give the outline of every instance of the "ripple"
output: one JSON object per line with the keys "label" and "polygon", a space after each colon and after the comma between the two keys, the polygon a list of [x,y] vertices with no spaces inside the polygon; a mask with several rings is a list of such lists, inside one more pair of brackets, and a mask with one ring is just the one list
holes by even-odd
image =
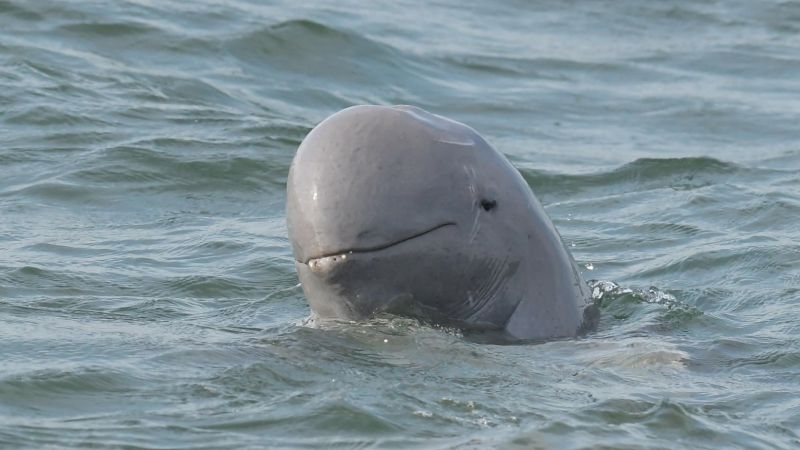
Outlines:
{"label": "ripple", "polygon": [[248,297],[261,291],[260,286],[252,280],[243,280],[229,277],[193,275],[191,276],[179,277],[165,280],[158,282],[162,287],[159,294],[166,296],[201,298],[217,298],[240,297]]}
{"label": "ripple", "polygon": [[163,151],[149,149],[141,145],[180,150],[208,146],[200,141],[184,139],[174,139],[112,148],[91,163],[91,167],[79,169],[69,173],[68,178],[78,185],[91,185],[121,189],[131,189],[163,192],[179,190],[195,192],[218,191],[265,191],[275,185],[283,185],[288,170],[289,158],[285,157],[286,170],[272,161],[229,154],[213,155],[199,159],[174,156]]}
{"label": "ripple", "polygon": [[412,82],[415,89],[424,89],[424,64],[419,64],[414,56],[403,52],[385,43],[379,42],[351,30],[341,30],[313,20],[300,19],[286,21],[252,31],[242,36],[231,39],[224,46],[240,61],[260,67],[269,67],[278,72],[288,74],[293,78],[286,80],[294,84],[315,74],[324,73],[327,78],[345,86],[373,86],[384,90],[393,86],[398,90]]}
{"label": "ripple", "polygon": [[597,196],[599,190],[606,195],[623,192],[639,192],[646,190],[665,188],[676,190],[692,190],[723,182],[735,176],[758,171],[754,169],[745,169],[735,164],[706,157],[693,157],[691,158],[666,158],[662,159],[642,158],[610,171],[584,175],[565,175],[522,169],[521,173],[537,194],[545,197],[555,195],[562,197],[573,195],[590,189],[594,190],[593,194]]}
{"label": "ripple", "polygon": [[15,4],[9,0],[0,1],[0,13],[4,13],[9,14],[19,19],[29,21],[35,21],[42,20],[43,16],[31,10]]}
{"label": "ripple", "polygon": [[96,22],[86,23],[78,23],[61,26],[60,29],[81,35],[85,35],[93,38],[102,37],[107,37],[112,38],[133,35],[141,35],[151,33],[158,29],[146,24],[127,21],[125,22],[112,22],[100,23]]}
{"label": "ripple", "polygon": [[102,368],[87,367],[74,370],[46,370],[24,374],[16,374],[12,376],[7,376],[0,380],[0,393],[5,401],[20,394],[19,401],[31,393],[44,397],[48,395],[89,393],[94,395],[100,392],[131,392],[139,382],[135,377],[119,372],[115,372]]}
{"label": "ripple", "polygon": [[67,112],[62,109],[49,106],[32,106],[32,107],[21,109],[14,109],[7,111],[5,119],[6,123],[14,125],[47,126],[57,125],[60,126],[87,126],[103,128],[112,124],[87,112]]}

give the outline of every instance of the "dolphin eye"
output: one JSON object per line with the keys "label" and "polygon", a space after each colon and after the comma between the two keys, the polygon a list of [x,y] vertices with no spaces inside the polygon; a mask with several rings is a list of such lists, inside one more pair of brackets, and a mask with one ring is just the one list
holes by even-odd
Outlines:
{"label": "dolphin eye", "polygon": [[486,211],[490,211],[494,209],[497,205],[497,202],[494,200],[482,199],[480,203],[480,206]]}

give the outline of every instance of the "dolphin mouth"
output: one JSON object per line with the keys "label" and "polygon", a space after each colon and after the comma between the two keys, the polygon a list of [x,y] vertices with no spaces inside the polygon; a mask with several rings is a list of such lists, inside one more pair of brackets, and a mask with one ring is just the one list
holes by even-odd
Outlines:
{"label": "dolphin mouth", "polygon": [[388,243],[373,246],[355,247],[339,250],[308,258],[304,261],[297,260],[301,263],[308,265],[311,261],[327,258],[350,254],[362,254],[375,252],[385,250],[432,233],[440,229],[450,226],[456,226],[456,222],[445,222],[420,232],[399,239]]}

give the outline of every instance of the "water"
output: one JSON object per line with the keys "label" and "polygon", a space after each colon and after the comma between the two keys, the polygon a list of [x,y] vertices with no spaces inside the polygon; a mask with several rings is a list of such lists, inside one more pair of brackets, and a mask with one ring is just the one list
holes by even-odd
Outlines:
{"label": "water", "polygon": [[[800,1],[533,2],[405,2],[91,1],[1,0],[0,9],[0,448],[248,449],[271,446],[285,448],[797,448],[800,444],[800,127]],[[519,166],[565,238],[603,306],[599,330],[582,339],[513,347],[475,343],[457,333],[398,319],[320,329],[303,325],[309,311],[295,276],[284,221],[284,183],[294,150],[310,128],[331,112],[358,103],[414,104],[472,125]]]}

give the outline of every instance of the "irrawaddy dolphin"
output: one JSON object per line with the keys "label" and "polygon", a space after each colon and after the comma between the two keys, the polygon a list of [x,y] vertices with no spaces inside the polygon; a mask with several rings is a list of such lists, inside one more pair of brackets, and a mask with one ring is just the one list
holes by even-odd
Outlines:
{"label": "irrawaddy dolphin", "polygon": [[470,330],[497,332],[513,340],[537,340],[577,336],[586,327],[584,316],[592,297],[572,257],[550,219],[517,169],[471,127],[412,106],[353,106],[332,115],[313,128],[299,146],[290,169],[287,186],[287,223],[299,278],[314,315],[323,319],[363,320],[384,313],[417,318],[425,322]]}

